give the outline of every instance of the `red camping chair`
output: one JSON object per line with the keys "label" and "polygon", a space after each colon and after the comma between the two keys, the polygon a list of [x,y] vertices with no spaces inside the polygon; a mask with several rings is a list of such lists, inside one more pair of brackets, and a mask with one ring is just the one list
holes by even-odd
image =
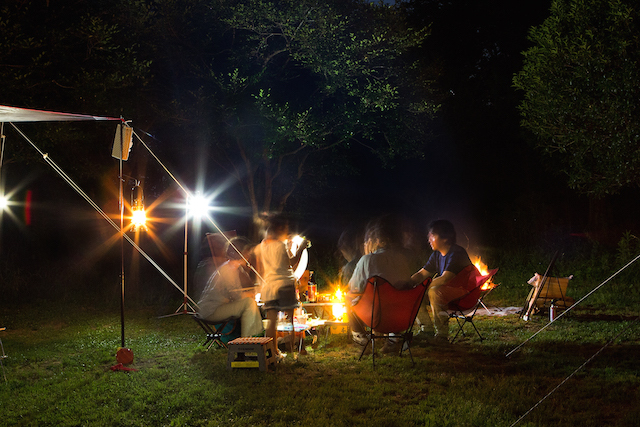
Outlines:
{"label": "red camping chair", "polygon": [[460,272],[450,281],[444,286],[458,287],[466,290],[466,293],[448,303],[447,308],[449,314],[449,318],[455,318],[459,328],[455,335],[451,340],[452,344],[461,332],[464,337],[464,328],[465,323],[470,323],[482,342],[483,338],[484,339],[475,325],[473,319],[478,309],[482,304],[484,298],[494,287],[483,289],[483,285],[495,275],[498,269],[490,270],[487,275],[482,275],[474,265],[470,265]]}
{"label": "red camping chair", "polygon": [[431,281],[430,277],[414,288],[402,290],[396,289],[386,280],[378,276],[369,278],[359,300],[352,308],[353,313],[365,326],[369,328],[368,341],[358,359],[360,361],[370,342],[372,347],[373,365],[375,369],[375,339],[388,338],[386,334],[402,334],[402,344],[400,348],[400,356],[405,349],[409,351],[412,363],[415,365],[411,354],[410,345],[413,335],[411,330],[426,291]]}

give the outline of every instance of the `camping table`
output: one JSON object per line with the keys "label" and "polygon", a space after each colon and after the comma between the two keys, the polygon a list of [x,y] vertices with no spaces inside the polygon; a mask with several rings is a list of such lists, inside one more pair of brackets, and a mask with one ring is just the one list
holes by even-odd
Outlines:
{"label": "camping table", "polygon": [[335,306],[344,306],[345,302],[332,302],[329,301],[325,302],[304,302],[300,305],[309,312],[311,311],[316,318],[324,320],[323,326],[325,327],[325,339],[327,339],[330,330],[335,327],[346,327],[347,333],[349,328],[348,322],[342,322],[334,319],[332,308]]}
{"label": "camping table", "polygon": [[332,310],[333,306],[342,305],[346,304],[342,302],[302,302],[301,307],[309,312],[308,308],[311,308],[312,313],[316,318],[323,319],[329,319],[333,318],[333,314]]}
{"label": "camping table", "polygon": [[334,321],[326,321],[324,325],[326,329],[325,334],[325,339],[327,339],[330,330],[334,330],[332,328],[341,329],[346,332],[348,337],[349,337],[349,323],[336,320]]}
{"label": "camping table", "polygon": [[[299,351],[301,351],[303,343],[304,338],[306,333],[311,333],[310,331],[324,325],[326,321],[319,319],[308,319],[306,323],[302,324],[295,322],[294,325],[295,334],[294,337],[300,339]],[[286,334],[291,332],[291,322],[279,322],[277,326],[277,337],[285,337]],[[314,335],[313,345],[315,345],[318,338]]]}

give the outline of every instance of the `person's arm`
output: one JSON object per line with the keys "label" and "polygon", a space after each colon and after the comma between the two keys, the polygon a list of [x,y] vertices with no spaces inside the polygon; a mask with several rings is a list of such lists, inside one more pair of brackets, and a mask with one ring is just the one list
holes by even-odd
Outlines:
{"label": "person's arm", "polygon": [[446,284],[448,282],[456,276],[456,274],[450,271],[444,271],[442,275],[437,277],[432,281],[431,286],[438,286]]}
{"label": "person's arm", "polygon": [[367,258],[366,254],[359,260],[349,281],[349,292],[353,294],[357,294],[363,292],[368,277],[365,277],[365,261]]}
{"label": "person's arm", "polygon": [[411,282],[416,285],[421,283],[429,277],[433,277],[433,273],[432,273],[428,271],[423,268],[421,268],[418,272],[414,273],[411,277]]}

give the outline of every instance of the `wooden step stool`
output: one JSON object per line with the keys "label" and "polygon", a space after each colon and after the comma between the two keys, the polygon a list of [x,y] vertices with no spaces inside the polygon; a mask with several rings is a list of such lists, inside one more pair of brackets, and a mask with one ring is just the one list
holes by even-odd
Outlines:
{"label": "wooden step stool", "polygon": [[271,337],[241,337],[233,340],[227,343],[228,349],[228,358],[227,365],[228,369],[237,368],[258,368],[262,371],[266,371],[270,365],[276,365],[276,354],[274,342]]}

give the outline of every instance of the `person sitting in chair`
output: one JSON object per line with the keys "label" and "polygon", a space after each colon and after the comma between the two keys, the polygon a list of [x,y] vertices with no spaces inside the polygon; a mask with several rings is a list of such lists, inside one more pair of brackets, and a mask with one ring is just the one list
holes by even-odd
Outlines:
{"label": "person sitting in chair", "polygon": [[229,259],[218,268],[210,277],[198,303],[198,315],[204,319],[215,322],[224,320],[231,317],[236,317],[240,319],[241,329],[241,336],[246,337],[255,336],[262,333],[263,329],[261,313],[251,293],[245,295],[244,289],[251,288],[253,284],[248,274],[244,269],[245,262],[240,253],[246,256],[251,248],[249,240],[242,237],[234,237],[227,246],[226,253]]}
{"label": "person sitting in chair", "polygon": [[363,236],[354,228],[347,228],[340,236],[338,242],[338,249],[346,262],[341,268],[339,274],[340,284],[347,285],[352,276],[356,266],[363,253]]}
{"label": "person sitting in chair", "polygon": [[447,311],[448,303],[459,297],[463,296],[466,291],[464,289],[447,285],[455,276],[472,263],[465,249],[456,244],[456,234],[453,224],[446,220],[437,220],[430,223],[428,227],[428,239],[433,252],[425,265],[411,277],[413,283],[422,283],[427,277],[431,277],[435,274],[439,275],[432,281],[428,291],[428,296],[435,328],[435,336],[438,341],[444,341],[448,340],[449,324],[449,317]]}
{"label": "person sitting in chair", "polygon": [[[359,295],[363,292],[368,279],[374,276],[378,276],[387,280],[394,288],[401,289],[411,286],[411,273],[410,260],[401,243],[401,235],[397,221],[392,215],[385,215],[375,220],[367,227],[364,246],[365,254],[359,259],[349,282],[349,290],[347,296],[347,302],[349,313],[349,323],[354,344],[359,347],[366,346],[368,339],[364,328],[359,319],[351,312],[350,306],[358,302]],[[383,347],[382,352],[390,353],[398,351],[399,341],[391,337]]]}

